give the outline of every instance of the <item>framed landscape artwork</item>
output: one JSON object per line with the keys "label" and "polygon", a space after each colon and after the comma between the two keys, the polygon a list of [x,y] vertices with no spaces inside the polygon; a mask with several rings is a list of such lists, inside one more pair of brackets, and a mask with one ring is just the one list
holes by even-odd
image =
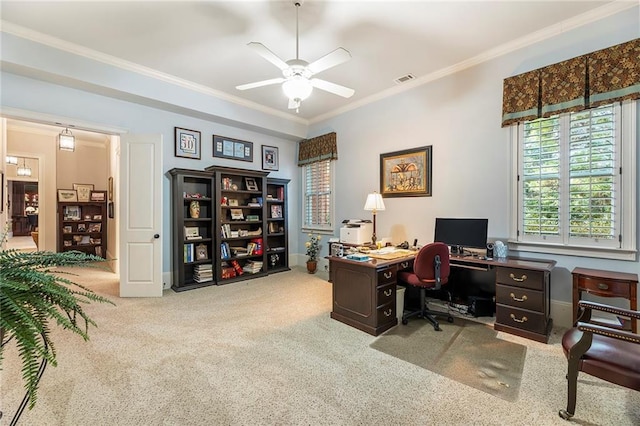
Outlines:
{"label": "framed landscape artwork", "polygon": [[380,155],[380,192],[383,197],[432,196],[432,146],[425,146],[417,148],[381,154]]}

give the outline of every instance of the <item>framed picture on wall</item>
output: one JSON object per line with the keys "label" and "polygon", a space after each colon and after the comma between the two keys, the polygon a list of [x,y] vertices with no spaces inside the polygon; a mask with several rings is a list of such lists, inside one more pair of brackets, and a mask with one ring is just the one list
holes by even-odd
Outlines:
{"label": "framed picture on wall", "polygon": [[380,193],[384,197],[432,196],[432,146],[425,146],[417,148],[381,154],[380,155]]}
{"label": "framed picture on wall", "polygon": [[262,170],[272,170],[277,171],[279,168],[278,149],[277,147],[262,145]]}
{"label": "framed picture on wall", "polygon": [[253,143],[251,142],[221,136],[213,135],[213,157],[225,158],[249,162],[253,162]]}
{"label": "framed picture on wall", "polygon": [[175,127],[175,156],[194,159],[201,159],[201,132],[177,127]]}
{"label": "framed picture on wall", "polygon": [[90,201],[90,197],[91,191],[95,190],[94,189],[94,185],[92,184],[78,184],[74,183],[73,185],[73,189],[76,190],[77,194],[77,201],[80,202],[88,202]]}

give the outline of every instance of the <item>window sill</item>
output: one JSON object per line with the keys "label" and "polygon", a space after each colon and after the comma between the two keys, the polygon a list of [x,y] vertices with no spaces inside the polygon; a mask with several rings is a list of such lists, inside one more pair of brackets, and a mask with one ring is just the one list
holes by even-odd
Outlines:
{"label": "window sill", "polygon": [[636,261],[637,250],[633,249],[599,248],[593,248],[570,246],[565,246],[536,243],[526,243],[508,239],[509,249],[520,252],[526,252],[572,256],[576,256],[603,259]]}

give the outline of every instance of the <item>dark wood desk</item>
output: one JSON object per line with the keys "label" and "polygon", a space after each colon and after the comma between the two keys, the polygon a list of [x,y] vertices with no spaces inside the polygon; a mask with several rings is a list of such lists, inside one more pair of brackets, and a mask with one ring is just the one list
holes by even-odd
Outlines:
{"label": "dark wood desk", "polygon": [[[552,326],[550,315],[550,273],[556,262],[551,260],[526,259],[513,257],[489,260],[468,256],[450,256],[450,265],[454,268],[468,268],[480,270],[496,269],[496,316],[495,329],[546,343]],[[344,258],[329,256],[330,268],[330,277],[333,287],[333,307],[330,317],[376,336],[397,324],[395,297],[398,271],[412,268],[414,256],[411,255],[391,260],[372,259],[365,262],[354,261]]]}
{"label": "dark wood desk", "polygon": [[[637,297],[638,275],[630,273],[625,273],[584,268],[575,268],[572,272],[573,282],[573,321],[575,325],[577,319],[578,307],[578,303],[583,292],[589,293],[602,297],[619,297],[629,300],[630,310],[637,310]],[[631,320],[631,324],[630,328],[633,333],[637,333],[637,321]]]}

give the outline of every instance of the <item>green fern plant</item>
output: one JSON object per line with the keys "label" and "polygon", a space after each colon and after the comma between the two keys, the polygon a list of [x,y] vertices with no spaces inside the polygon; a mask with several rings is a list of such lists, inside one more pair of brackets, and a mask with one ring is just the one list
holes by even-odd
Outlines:
{"label": "green fern plant", "polygon": [[85,341],[89,339],[88,331],[90,325],[97,326],[84,310],[82,305],[93,302],[114,304],[109,300],[96,294],[92,290],[71,281],[68,276],[76,274],[56,270],[56,268],[70,266],[99,267],[97,262],[104,262],[103,258],[76,251],[57,253],[44,251],[32,252],[23,252],[15,250],[0,251],[0,367],[4,356],[4,348],[10,341],[15,340],[22,366],[21,370],[30,410],[36,404],[40,371],[48,363],[57,366],[55,346],[50,338],[53,323],[81,336]]}

